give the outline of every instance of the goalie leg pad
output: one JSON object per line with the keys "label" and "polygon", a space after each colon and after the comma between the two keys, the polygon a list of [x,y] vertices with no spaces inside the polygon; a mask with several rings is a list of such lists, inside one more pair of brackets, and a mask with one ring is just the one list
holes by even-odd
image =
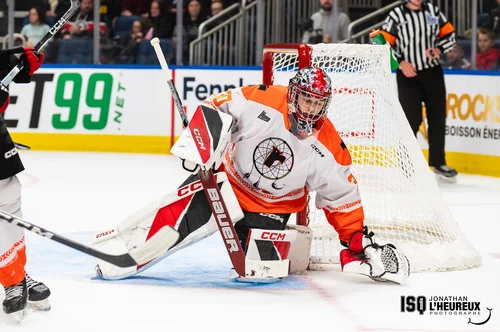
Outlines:
{"label": "goalie leg pad", "polygon": [[290,225],[286,228],[290,230],[295,230],[297,233],[296,240],[292,242],[288,256],[291,262],[291,266],[290,273],[298,273],[306,271],[309,265],[310,259],[310,255],[312,239],[312,231],[309,227],[305,226],[297,225]]}
{"label": "goalie leg pad", "polygon": [[294,230],[287,230],[285,231],[279,230],[252,229],[249,231],[245,263],[245,277],[236,278],[240,281],[249,282],[273,282],[289,275],[290,267],[290,260],[287,259],[290,249],[290,243],[296,240],[297,232]]}
{"label": "goalie leg pad", "polygon": [[[127,268],[120,268],[106,262],[99,260],[97,271],[103,278],[112,280],[123,279],[140,273],[177,251],[199,241],[216,232],[218,228],[213,217],[200,182],[194,177],[190,177],[191,181],[179,188],[177,192],[163,197],[153,202],[124,220],[117,227],[97,234],[92,241],[92,246],[104,252],[115,254],[130,253],[134,247],[147,241],[159,230],[165,226],[172,226],[179,234],[179,239],[175,245],[161,253],[156,258],[145,264]],[[220,171],[216,176],[217,181],[221,187],[221,191],[234,224],[243,217],[243,213],[225,173]]]}

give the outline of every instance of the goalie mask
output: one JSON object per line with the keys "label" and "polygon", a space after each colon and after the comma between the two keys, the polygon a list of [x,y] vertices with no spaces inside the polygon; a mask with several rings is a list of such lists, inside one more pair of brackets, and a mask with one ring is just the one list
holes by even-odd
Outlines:
{"label": "goalie mask", "polygon": [[331,102],[332,94],[331,80],[325,72],[321,68],[309,66],[302,69],[290,80],[288,90],[287,100],[289,108],[289,117],[291,124],[291,132],[299,138],[303,139],[313,134],[314,130],[319,131],[323,119],[326,115]]}

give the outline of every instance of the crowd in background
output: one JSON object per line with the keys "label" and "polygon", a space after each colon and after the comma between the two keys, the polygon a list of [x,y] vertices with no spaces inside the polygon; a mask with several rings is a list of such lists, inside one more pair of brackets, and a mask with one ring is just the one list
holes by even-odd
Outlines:
{"label": "crowd in background", "polygon": [[[476,68],[484,70],[500,70],[500,0],[496,0],[496,4],[490,6],[489,11],[480,14],[478,22],[477,39]],[[470,57],[464,53],[461,41],[459,41],[453,50],[447,53],[443,63],[444,68],[449,69],[471,69]],[[465,41],[470,40],[470,34],[466,34]]]}
{"label": "crowd in background", "polygon": [[[500,70],[500,0],[484,0],[483,4],[486,11],[479,14],[478,20],[477,39],[476,68],[484,70]],[[320,1],[322,8],[311,16],[310,21],[305,25],[306,29],[302,39],[302,43],[327,43],[332,41],[332,23],[333,21],[332,0],[316,0]],[[470,39],[471,39],[470,31],[463,36],[457,36],[457,43],[455,47],[441,58],[443,68],[448,69],[471,69]],[[347,38],[348,30],[348,26],[351,22],[350,17],[339,8],[338,24],[335,29],[338,37],[337,40],[341,41]],[[464,47],[462,45],[467,46],[467,52],[464,52]]]}
{"label": "crowd in background", "polygon": [[[177,45],[177,37],[179,33],[176,26],[176,0],[100,0],[100,63],[132,64],[137,63],[153,63],[153,58],[138,57],[141,42],[156,37],[169,42],[167,48],[171,49],[169,61],[175,61],[173,48],[182,47],[183,64],[189,64],[189,44],[198,37],[198,27],[209,18],[216,15],[229,6],[240,1],[236,0],[185,0],[183,11],[182,45]],[[70,20],[44,50],[46,57],[45,63],[70,63],[91,62],[92,55],[84,41],[90,42],[93,38],[94,21],[93,10],[93,0],[80,0],[80,10]],[[16,29],[19,33],[20,43],[28,47],[34,46],[47,32],[52,24],[66,12],[70,5],[70,0],[29,0],[16,3],[16,10],[27,10],[29,14]],[[477,69],[500,70],[500,0],[487,0],[484,4],[485,12],[479,14],[478,21],[476,63]],[[339,8],[338,27],[330,32],[333,20],[331,0],[311,0],[322,2],[322,9],[311,16],[309,21],[310,27],[305,29],[301,43],[333,42],[332,34],[337,33],[337,42],[347,38],[347,27],[351,21],[350,17]],[[458,37],[457,46],[441,58],[444,69],[471,69],[470,34]],[[78,49],[78,40],[82,41],[82,53],[88,52],[87,59],[61,52],[61,45],[66,45],[68,40],[72,40],[73,50]],[[229,17],[222,17],[220,23]]]}
{"label": "crowd in background", "polygon": [[[189,43],[198,37],[198,29],[200,24],[239,0],[190,0],[184,1],[183,15],[183,28],[181,32],[177,31],[176,22],[176,0],[100,0],[100,44],[101,48],[100,63],[137,63],[136,57],[139,45],[142,41],[154,38],[171,41],[174,48],[179,46],[175,42],[178,34],[182,33],[183,63],[189,63]],[[45,34],[49,29],[70,7],[70,0],[34,0],[23,3],[23,9],[29,10],[29,15],[24,19],[19,32],[20,41],[15,41],[29,47],[34,46]],[[61,44],[68,40],[76,40],[89,41],[88,46],[94,35],[94,21],[93,0],[80,0],[80,10],[68,21],[57,35],[44,49],[46,56],[45,63],[61,63],[74,62],[80,58],[78,56],[68,59],[61,55]]]}

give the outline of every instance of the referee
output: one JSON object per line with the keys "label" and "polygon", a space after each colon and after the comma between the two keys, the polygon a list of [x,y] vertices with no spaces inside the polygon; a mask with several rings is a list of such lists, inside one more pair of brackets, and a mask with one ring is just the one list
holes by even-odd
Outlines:
{"label": "referee", "polygon": [[446,93],[444,77],[439,58],[442,53],[446,53],[456,45],[454,28],[438,7],[423,0],[409,0],[394,9],[388,14],[382,29],[383,35],[393,48],[394,54],[398,61],[397,79],[399,99],[407,118],[414,133],[416,135],[423,120],[422,109],[422,102],[425,103],[427,112],[429,151],[429,164],[438,176],[450,182],[456,182],[457,171],[447,166],[445,158]]}

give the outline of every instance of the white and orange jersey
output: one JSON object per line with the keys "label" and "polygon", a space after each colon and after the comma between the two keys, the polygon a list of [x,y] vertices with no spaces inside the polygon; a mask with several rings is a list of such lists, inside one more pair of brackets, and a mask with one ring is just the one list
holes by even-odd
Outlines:
{"label": "white and orange jersey", "polygon": [[287,90],[285,86],[254,85],[234,89],[210,96],[204,103],[225,113],[232,115],[235,121],[231,137],[233,145],[227,154],[223,165],[243,210],[251,212],[284,213],[294,213],[303,210],[307,203],[307,191],[316,191],[316,206],[324,211],[330,224],[336,229],[342,241],[349,241],[353,232],[364,229],[364,214],[355,178],[350,172],[351,156],[332,123],[327,119],[318,134],[300,140],[291,133],[288,117]]}

